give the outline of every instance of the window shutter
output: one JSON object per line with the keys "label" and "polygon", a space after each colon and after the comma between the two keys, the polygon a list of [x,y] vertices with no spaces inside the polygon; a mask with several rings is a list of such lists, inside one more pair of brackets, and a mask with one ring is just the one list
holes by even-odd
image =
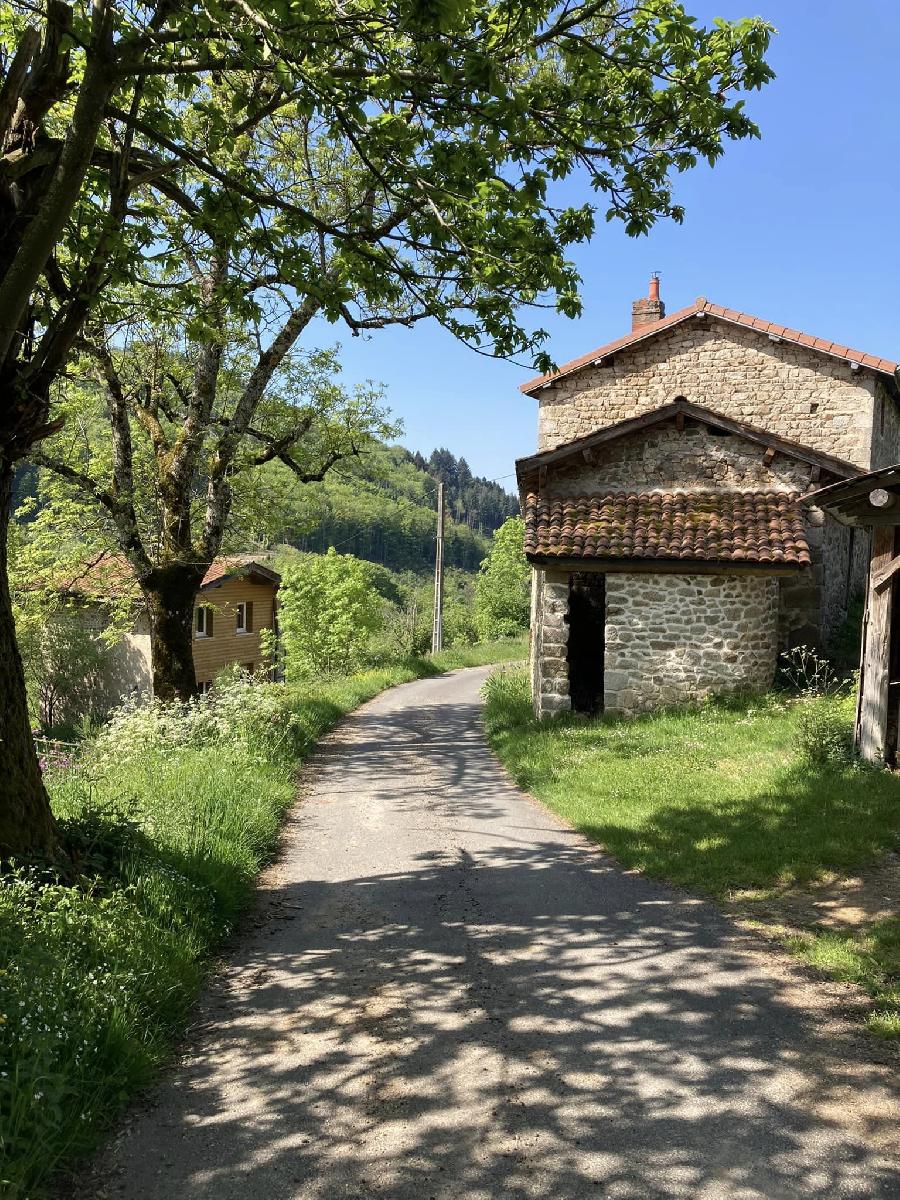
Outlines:
{"label": "window shutter", "polygon": [[253,601],[248,601],[245,605],[245,626],[248,633],[253,631]]}
{"label": "window shutter", "polygon": [[212,637],[213,635],[213,610],[211,607],[207,607],[206,612],[206,630],[207,636]]}

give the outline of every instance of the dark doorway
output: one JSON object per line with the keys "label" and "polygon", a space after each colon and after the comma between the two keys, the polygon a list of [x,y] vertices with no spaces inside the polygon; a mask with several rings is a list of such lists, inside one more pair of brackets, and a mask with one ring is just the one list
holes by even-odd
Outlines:
{"label": "dark doorway", "polygon": [[567,658],[569,666],[570,697],[573,711],[589,714],[603,712],[605,631],[605,576],[601,573],[578,573],[570,576],[568,621],[569,629]]}

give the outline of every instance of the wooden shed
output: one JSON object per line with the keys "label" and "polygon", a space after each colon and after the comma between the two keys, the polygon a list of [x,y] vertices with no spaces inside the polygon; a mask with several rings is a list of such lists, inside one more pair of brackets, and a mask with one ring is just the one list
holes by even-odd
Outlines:
{"label": "wooden shed", "polygon": [[872,548],[862,640],[860,679],[855,732],[855,740],[861,756],[865,761],[896,766],[900,725],[900,600],[895,598],[897,572],[900,568],[898,549],[898,528],[900,524],[900,463],[829,486],[805,497],[808,502],[826,511],[845,526],[871,529]]}

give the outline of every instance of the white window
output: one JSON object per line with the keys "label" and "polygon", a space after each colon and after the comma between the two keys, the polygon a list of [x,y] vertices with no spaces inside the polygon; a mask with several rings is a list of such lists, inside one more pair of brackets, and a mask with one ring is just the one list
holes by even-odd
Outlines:
{"label": "white window", "polygon": [[213,634],[213,616],[212,609],[207,606],[200,606],[196,609],[195,632],[195,636],[199,638],[206,637],[211,637]]}
{"label": "white window", "polygon": [[199,695],[205,695],[211,692],[212,688],[212,681],[200,681],[197,686]]}
{"label": "white window", "polygon": [[236,607],[236,632],[240,634],[252,632],[253,628],[253,606],[252,602],[239,602]]}

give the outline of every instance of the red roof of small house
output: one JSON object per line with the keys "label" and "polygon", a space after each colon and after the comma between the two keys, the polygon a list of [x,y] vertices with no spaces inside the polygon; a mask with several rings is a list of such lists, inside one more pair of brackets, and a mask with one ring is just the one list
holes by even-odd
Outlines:
{"label": "red roof of small house", "polygon": [[521,385],[520,391],[528,395],[574,372],[672,328],[692,318],[712,317],[765,334],[774,339],[792,343],[893,377],[899,366],[896,362],[866,353],[829,340],[816,337],[739,311],[715,304],[700,296],[694,304],[682,309],[659,321],[640,326],[631,332],[567,363],[552,372],[535,378]]}
{"label": "red roof of small house", "polygon": [[[97,600],[125,598],[130,592],[137,596],[138,586],[132,567],[123,555],[104,552],[81,568],[76,575],[58,585],[58,590],[70,595]],[[278,586],[281,577],[274,571],[248,556],[224,556],[215,559],[206,573],[200,586],[202,590],[217,587],[229,579],[248,576]]]}
{"label": "red roof of small house", "polygon": [[524,498],[525,554],[532,562],[584,559],[670,560],[777,567],[809,565],[811,559],[797,493],[742,492],[623,492],[555,498],[542,497],[532,492]]}
{"label": "red roof of small house", "polygon": [[269,582],[277,587],[282,579],[277,572],[251,558],[240,556],[216,558],[206,573],[201,584],[201,590],[219,586],[229,579],[249,577],[255,578],[259,582]]}

